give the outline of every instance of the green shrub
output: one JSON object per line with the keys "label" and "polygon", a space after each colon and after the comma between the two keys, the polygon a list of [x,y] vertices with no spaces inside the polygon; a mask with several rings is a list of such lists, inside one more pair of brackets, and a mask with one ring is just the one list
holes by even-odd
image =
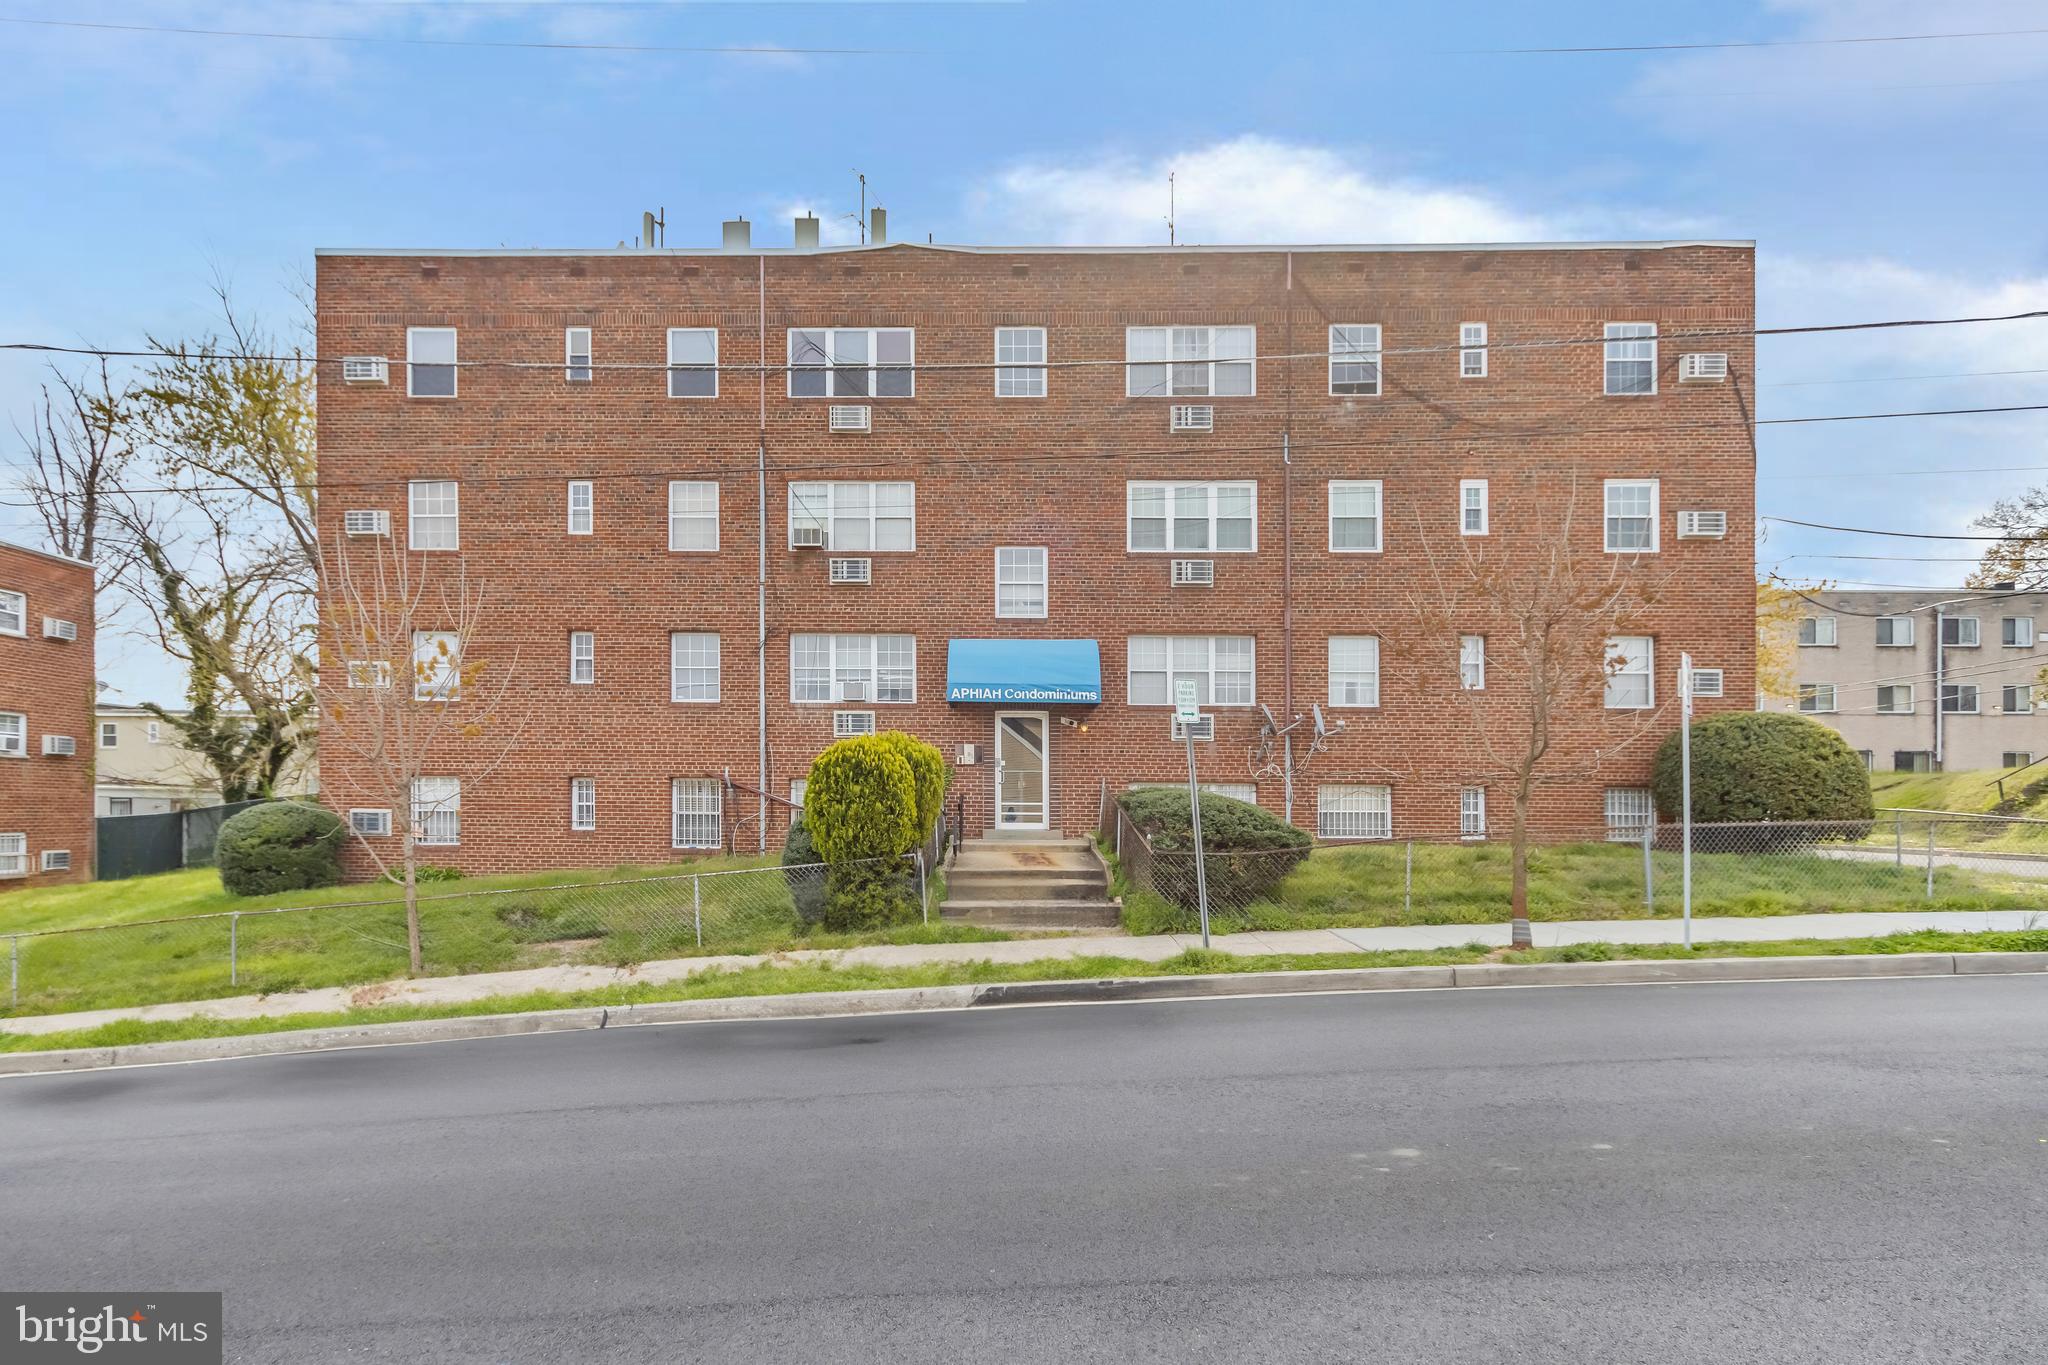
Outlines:
{"label": "green shrub", "polygon": [[801,923],[807,927],[824,921],[826,889],[824,876],[816,865],[822,861],[800,816],[791,825],[780,861],[791,898]]}
{"label": "green shrub", "polygon": [[915,869],[906,860],[883,862],[855,862],[827,866],[822,891],[822,927],[833,932],[861,932],[914,922],[920,917],[921,902]]}
{"label": "green shrub", "polygon": [[895,745],[878,734],[841,740],[826,748],[813,763],[806,788],[804,823],[819,854],[829,863],[894,856],[907,852],[918,843],[916,783],[910,766]]}
{"label": "green shrub", "polygon": [[217,840],[217,860],[224,890],[234,895],[253,896],[336,885],[341,881],[340,853],[348,832],[340,817],[321,806],[291,802],[275,802],[244,809],[223,822]]}
{"label": "green shrub", "polygon": [[919,844],[929,838],[938,819],[950,776],[944,757],[938,748],[902,731],[886,731],[877,737],[901,756],[910,769],[914,785],[916,840]]}
{"label": "green shrub", "polygon": [[[1692,723],[1692,818],[1697,822],[1773,822],[1769,830],[1696,831],[1695,836],[1737,851],[1758,851],[1810,842],[1818,838],[1861,839],[1867,835],[1873,807],[1867,768],[1838,732],[1813,720],[1787,712],[1736,713],[1713,715]],[[1680,819],[1683,805],[1680,736],[1675,732],[1659,747],[1651,785],[1660,815],[1666,820]],[[1817,822],[1862,822],[1829,826]]]}
{"label": "green shrub", "polygon": [[[1307,857],[1314,840],[1307,833],[1255,805],[1206,792],[1200,798],[1205,870],[1212,905],[1240,908],[1262,898]],[[1119,804],[1154,850],[1150,879],[1160,895],[1184,908],[1194,908],[1199,900],[1192,852],[1194,845],[1189,795],[1184,788],[1142,788],[1122,794]]]}

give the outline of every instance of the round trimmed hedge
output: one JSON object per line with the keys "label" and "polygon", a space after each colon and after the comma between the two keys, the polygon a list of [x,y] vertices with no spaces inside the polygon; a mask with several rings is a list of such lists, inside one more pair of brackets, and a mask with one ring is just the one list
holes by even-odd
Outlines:
{"label": "round trimmed hedge", "polygon": [[254,896],[336,885],[342,880],[340,854],[349,832],[340,818],[322,806],[295,802],[274,802],[245,809],[224,822],[217,838],[216,857],[224,889],[235,895]]}
{"label": "round trimmed hedge", "polygon": [[[1867,767],[1837,731],[1807,718],[1787,712],[1721,713],[1692,723],[1692,816],[1696,822],[1769,822],[1800,827],[1768,831],[1772,843],[1823,838],[1859,838],[1874,814]],[[1683,805],[1680,736],[1675,732],[1662,743],[1656,756],[1652,788],[1662,818],[1680,819]],[[1738,842],[1763,837],[1730,830],[1727,837]]]}
{"label": "round trimmed hedge", "polygon": [[[1264,896],[1306,858],[1314,841],[1309,834],[1256,805],[1204,791],[1200,797],[1205,873],[1212,905],[1243,906]],[[1154,852],[1151,868],[1153,885],[1162,896],[1186,909],[1198,904],[1191,811],[1185,787],[1131,789],[1118,798],[1121,807],[1146,838]]]}

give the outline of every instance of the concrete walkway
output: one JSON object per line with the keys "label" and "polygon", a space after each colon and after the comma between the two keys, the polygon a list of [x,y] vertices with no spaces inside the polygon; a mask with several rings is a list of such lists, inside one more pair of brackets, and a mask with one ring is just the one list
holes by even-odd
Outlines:
{"label": "concrete walkway", "polygon": [[[879,945],[836,950],[799,950],[771,956],[731,955],[664,960],[627,968],[571,965],[172,1003],[0,1020],[0,1032],[43,1033],[91,1028],[121,1020],[171,1020],[198,1016],[235,1019],[340,1011],[359,1006],[452,1004],[540,991],[571,992],[628,984],[674,982],[704,971],[822,962],[838,965],[906,966],[983,961],[1010,963],[1090,956],[1160,961],[1200,945],[1199,935],[1126,936],[1107,933],[1083,936],[926,945]],[[1911,930],[1982,931],[2048,927],[2048,916],[2032,910],[1856,913],[1694,919],[1694,942],[1863,938]],[[1497,948],[1509,944],[1509,925],[1489,924],[1384,927],[1227,934],[1212,937],[1214,949],[1239,955],[1324,954],[1454,947],[1477,943]],[[1680,943],[1683,929],[1677,919],[1538,922],[1532,928],[1540,948],[1586,942]]]}

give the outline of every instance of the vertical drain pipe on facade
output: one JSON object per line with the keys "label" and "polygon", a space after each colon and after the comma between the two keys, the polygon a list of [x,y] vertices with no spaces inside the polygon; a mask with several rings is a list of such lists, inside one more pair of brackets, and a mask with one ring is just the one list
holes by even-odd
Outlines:
{"label": "vertical drain pipe on facade", "polygon": [[1283,715],[1286,719],[1283,734],[1283,802],[1285,818],[1290,825],[1294,822],[1295,789],[1291,734],[1296,716],[1293,701],[1293,629],[1291,581],[1292,538],[1291,433],[1295,381],[1294,362],[1292,251],[1286,253],[1285,346],[1289,359],[1286,363],[1286,403],[1283,412],[1282,455],[1283,509]]}
{"label": "vertical drain pipe on facade", "polygon": [[757,456],[757,739],[759,770],[757,805],[759,824],[759,850],[765,853],[768,847],[769,795],[769,754],[766,728],[767,558],[766,456],[765,452],[766,414],[767,334],[765,324],[765,254],[757,255],[757,341],[759,346]]}

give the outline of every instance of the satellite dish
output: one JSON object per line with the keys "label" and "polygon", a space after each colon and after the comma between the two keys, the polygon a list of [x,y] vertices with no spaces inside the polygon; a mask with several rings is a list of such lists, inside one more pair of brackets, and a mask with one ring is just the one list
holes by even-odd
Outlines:
{"label": "satellite dish", "polygon": [[1328,732],[1319,703],[1312,703],[1315,736],[1319,739],[1326,737]]}
{"label": "satellite dish", "polygon": [[1260,702],[1259,708],[1264,716],[1268,729],[1277,734],[1280,728],[1272,714],[1268,705]]}

